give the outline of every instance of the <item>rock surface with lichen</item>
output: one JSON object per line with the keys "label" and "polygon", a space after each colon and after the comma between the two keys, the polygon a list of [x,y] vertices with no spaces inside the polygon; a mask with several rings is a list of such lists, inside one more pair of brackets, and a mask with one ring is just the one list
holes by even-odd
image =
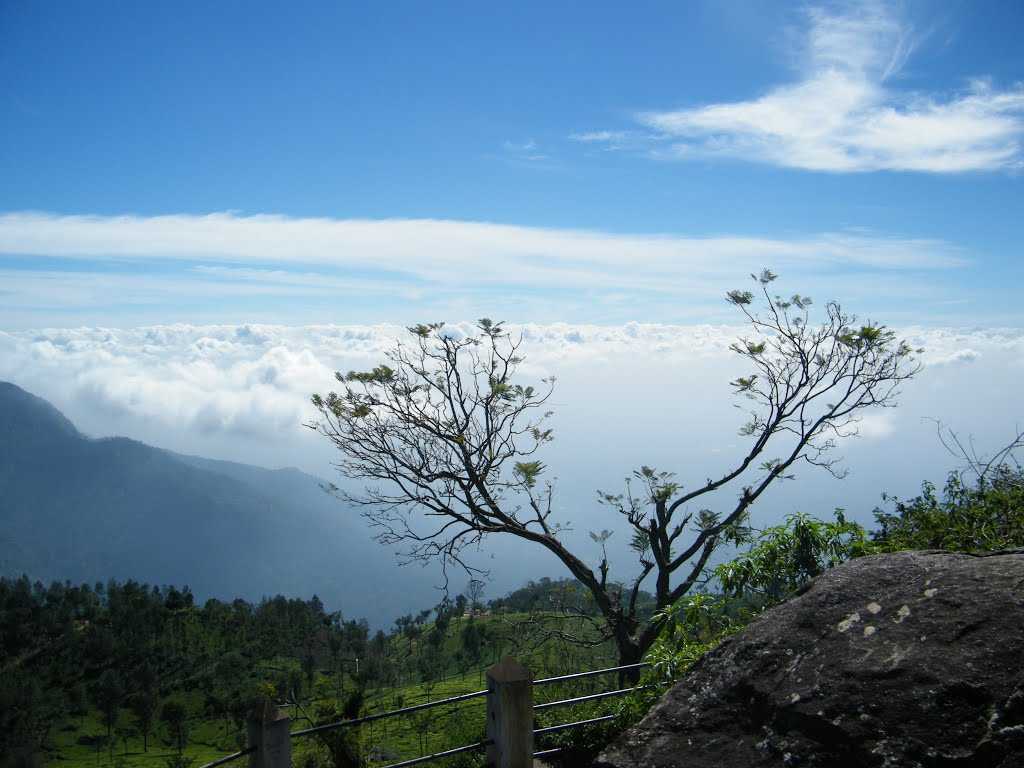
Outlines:
{"label": "rock surface with lichen", "polygon": [[795,598],[765,614],[700,660],[683,680],[675,685],[639,724],[622,735],[597,760],[602,768],[753,768],[766,766],[916,768],[1024,768],[1024,550],[980,555],[933,552],[906,552],[860,558],[826,572]]}

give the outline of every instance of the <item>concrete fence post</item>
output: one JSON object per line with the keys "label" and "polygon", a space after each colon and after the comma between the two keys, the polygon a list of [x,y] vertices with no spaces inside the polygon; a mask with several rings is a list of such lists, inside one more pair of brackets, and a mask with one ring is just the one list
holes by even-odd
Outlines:
{"label": "concrete fence post", "polygon": [[256,748],[249,756],[249,768],[291,768],[290,717],[270,705],[253,714],[248,721],[248,746]]}
{"label": "concrete fence post", "polygon": [[533,761],[533,727],[532,672],[512,658],[507,656],[487,671],[487,737],[491,742],[487,748],[487,764],[493,768],[531,768]]}

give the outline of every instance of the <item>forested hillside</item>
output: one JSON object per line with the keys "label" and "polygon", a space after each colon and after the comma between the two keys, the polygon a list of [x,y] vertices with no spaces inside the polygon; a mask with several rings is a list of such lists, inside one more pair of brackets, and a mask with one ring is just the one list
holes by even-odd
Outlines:
{"label": "forested hillside", "polygon": [[[562,673],[609,664],[614,650],[600,643],[585,648],[558,640],[543,630],[543,617],[557,618],[560,628],[585,638],[593,632],[586,621],[569,618],[554,608],[579,587],[570,582],[544,580],[483,607],[463,595],[398,619],[390,632],[371,632],[367,623],[326,612],[318,597],[305,600],[277,597],[259,602],[209,600],[199,607],[188,588],[157,588],[135,582],[47,586],[24,579],[0,581],[0,753],[67,765],[158,765],[179,754],[198,760],[211,760],[244,744],[245,718],[253,703],[265,697],[284,707],[301,724],[326,722],[483,688],[483,669],[507,652],[527,661],[538,674]],[[451,712],[395,723],[386,739],[382,731],[359,733],[360,750],[387,759],[457,740],[482,716],[477,705],[455,722]],[[529,611],[521,609],[524,594],[530,595]]]}

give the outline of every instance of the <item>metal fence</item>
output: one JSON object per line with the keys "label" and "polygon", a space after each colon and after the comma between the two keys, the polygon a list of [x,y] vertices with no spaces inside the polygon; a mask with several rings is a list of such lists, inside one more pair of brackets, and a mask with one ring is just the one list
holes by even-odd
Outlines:
{"label": "metal fence", "polygon": [[[535,712],[563,706],[568,706],[626,695],[645,686],[634,686],[532,705]],[[637,663],[546,678],[534,681],[534,686],[565,682],[609,674],[637,670],[649,665],[646,663]],[[615,715],[607,714],[606,715],[533,729],[532,733],[534,737],[560,732],[565,730],[608,722],[615,720]],[[564,750],[560,747],[533,751],[532,755],[534,758],[554,755]]]}
{"label": "metal fence", "polygon": [[561,747],[534,751],[535,737],[614,720],[611,714],[533,729],[534,712],[626,695],[642,686],[628,687],[536,704],[532,703],[534,687],[641,669],[647,664],[643,663],[612,667],[534,680],[530,671],[509,656],[487,670],[487,689],[356,718],[290,731],[290,718],[280,715],[249,723],[249,747],[206,764],[200,768],[215,768],[243,757],[249,757],[249,768],[291,768],[291,740],[370,723],[433,708],[456,704],[483,697],[487,700],[487,739],[391,764],[384,768],[404,768],[486,748],[488,764],[505,768],[526,768],[532,764],[532,759],[558,753]]}

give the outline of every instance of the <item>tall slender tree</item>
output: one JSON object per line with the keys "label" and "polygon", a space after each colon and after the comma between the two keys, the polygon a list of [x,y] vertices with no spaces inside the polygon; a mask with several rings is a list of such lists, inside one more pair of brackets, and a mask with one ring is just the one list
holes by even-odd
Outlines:
{"label": "tall slender tree", "polygon": [[167,726],[168,734],[174,743],[179,755],[182,753],[188,741],[188,712],[183,700],[179,698],[172,698],[164,703],[161,710],[160,718]]}
{"label": "tall slender tree", "polygon": [[125,698],[125,690],[123,682],[119,674],[114,670],[108,669],[101,674],[94,688],[94,701],[101,714],[103,723],[106,728],[108,741],[112,741],[112,730],[118,721],[121,707]]}

